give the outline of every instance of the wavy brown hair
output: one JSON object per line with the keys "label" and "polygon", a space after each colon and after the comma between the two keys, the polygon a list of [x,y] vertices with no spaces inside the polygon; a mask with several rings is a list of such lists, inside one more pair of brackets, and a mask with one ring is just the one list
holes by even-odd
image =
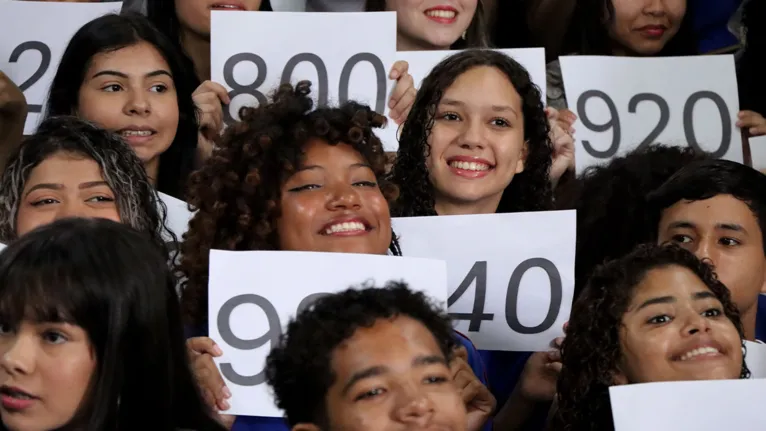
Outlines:
{"label": "wavy brown hair", "polygon": [[430,180],[426,162],[431,149],[428,140],[434,124],[437,107],[445,91],[464,73],[474,68],[483,66],[496,68],[507,77],[521,97],[522,111],[524,126],[524,138],[528,143],[528,151],[524,171],[514,176],[502,195],[496,213],[503,213],[550,210],[553,206],[553,194],[549,179],[549,173],[552,161],[553,148],[549,135],[550,129],[541,99],[541,92],[526,69],[512,58],[498,51],[469,49],[450,56],[438,64],[423,81],[408,117],[402,126],[397,157],[390,173],[390,178],[400,189],[400,196],[392,208],[392,214],[397,217],[426,216],[438,215],[435,210],[434,187]]}
{"label": "wavy brown hair", "polygon": [[[678,266],[690,270],[700,279],[722,304],[724,314],[736,327],[741,340],[744,340],[744,332],[739,313],[731,299],[729,291],[717,278],[711,266],[700,260],[692,253],[674,244],[658,245],[645,243],[624,257],[610,262],[598,268],[573,306],[565,340],[562,346],[562,370],[559,376],[557,389],[558,409],[554,417],[552,429],[557,431],[614,430],[608,388],[614,385],[614,373],[622,356],[620,337],[622,318],[631,302],[637,286],[650,270],[671,266]],[[743,357],[740,378],[748,378],[750,374]]]}
{"label": "wavy brown hair", "polygon": [[[182,296],[184,319],[197,329],[205,326],[207,321],[207,295],[209,255],[211,249],[226,250],[278,250],[276,222],[280,215],[279,211],[282,185],[302,164],[304,157],[304,147],[310,139],[320,139],[331,145],[342,143],[351,145],[371,166],[383,194],[389,202],[397,197],[397,189],[384,178],[387,159],[381,142],[372,130],[385,124],[385,118],[368,107],[354,102],[348,102],[336,108],[321,108],[313,110],[309,81],[301,81],[295,88],[289,84],[283,84],[272,97],[272,102],[255,108],[243,108],[240,113],[241,121],[228,129],[211,158],[190,179],[188,203],[197,212],[190,222],[181,247],[182,257],[180,268],[186,277]],[[392,252],[400,254],[396,237],[392,235]]]}

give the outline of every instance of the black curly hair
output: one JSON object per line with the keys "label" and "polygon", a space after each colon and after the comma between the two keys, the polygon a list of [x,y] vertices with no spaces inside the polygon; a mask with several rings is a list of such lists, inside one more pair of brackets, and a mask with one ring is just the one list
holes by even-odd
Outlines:
{"label": "black curly hair", "polygon": [[[743,341],[744,333],[738,310],[732,301],[728,290],[717,278],[711,266],[695,257],[692,253],[674,244],[661,245],[643,244],[622,258],[607,263],[596,270],[582,293],[573,306],[565,340],[562,345],[562,370],[559,376],[557,389],[558,409],[553,419],[554,429],[558,431],[589,430],[614,430],[608,388],[614,385],[613,376],[621,357],[620,329],[623,316],[631,302],[635,290],[649,271],[662,267],[677,266],[688,269],[700,278],[722,304],[724,313],[736,328]],[[743,357],[740,378],[748,378],[750,374]]]}
{"label": "black curly hair", "polygon": [[657,225],[648,208],[646,196],[661,185],[677,171],[694,161],[711,159],[712,155],[686,147],[654,144],[635,150],[621,157],[611,159],[607,164],[589,167],[573,182],[569,184],[557,201],[558,209],[577,209],[577,233],[575,279],[575,296],[579,293],[595,267],[609,260],[623,256],[639,244],[653,241],[656,237]]}
{"label": "black curly hair", "polygon": [[331,361],[333,351],[343,342],[353,336],[357,329],[371,327],[380,319],[391,319],[401,316],[409,317],[421,323],[432,333],[445,359],[449,362],[456,343],[449,318],[445,312],[422,293],[411,291],[406,283],[391,281],[383,289],[364,285],[362,289],[350,289],[340,293],[323,297],[288,323],[287,329],[268,356],[266,366],[266,378],[275,395],[277,405],[284,413],[290,428],[301,422],[325,425],[322,429],[328,429],[325,398],[335,379]]}
{"label": "black curly hair", "polygon": [[[396,198],[397,189],[384,178],[387,159],[381,142],[372,130],[383,125],[386,119],[368,107],[354,102],[348,102],[337,108],[320,108],[312,111],[313,102],[309,96],[311,83],[302,80],[295,88],[289,84],[283,84],[273,95],[273,102],[254,108],[244,107],[240,113],[241,120],[226,131],[219,146],[201,168],[192,174],[188,190],[190,207],[196,211],[183,238],[180,269],[186,277],[182,296],[185,318],[189,323],[201,328],[207,321],[207,294],[209,255],[210,250],[278,250],[276,222],[279,217],[279,206],[282,185],[300,166],[304,157],[304,146],[314,137],[333,145],[348,143],[369,162],[383,194],[389,202]],[[396,235],[392,234],[391,252],[396,255],[401,255]]]}
{"label": "black curly hair", "polygon": [[501,213],[548,210],[553,206],[553,195],[549,179],[553,150],[549,135],[549,126],[542,102],[540,89],[535,85],[526,69],[507,55],[497,51],[472,49],[457,53],[440,62],[423,81],[409,115],[403,126],[397,156],[390,173],[390,180],[400,188],[399,198],[392,207],[392,215],[399,217],[437,215],[434,206],[434,188],[429,178],[426,162],[430,149],[428,141],[434,122],[436,108],[444,93],[460,75],[474,68],[483,66],[494,67],[506,75],[521,97],[524,122],[524,137],[528,142],[528,151],[524,171],[516,175],[510,185],[505,189],[496,212]]}

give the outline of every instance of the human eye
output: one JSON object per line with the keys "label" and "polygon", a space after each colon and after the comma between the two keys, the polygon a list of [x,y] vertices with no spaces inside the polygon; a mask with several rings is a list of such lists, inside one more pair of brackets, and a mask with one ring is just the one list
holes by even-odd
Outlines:
{"label": "human eye", "polygon": [[647,320],[647,323],[654,325],[661,325],[667,323],[669,323],[672,319],[671,317],[665,314],[662,314],[654,316]]}
{"label": "human eye", "polygon": [[362,392],[354,398],[354,401],[360,401],[373,399],[385,393],[385,389],[380,387],[367,390]]}
{"label": "human eye", "polygon": [[37,207],[59,203],[59,201],[53,198],[40,198],[42,199],[33,200],[31,203],[32,206]]}
{"label": "human eye", "polygon": [[69,340],[62,332],[55,330],[47,330],[42,333],[41,337],[47,342],[51,344],[61,344]]}
{"label": "human eye", "polygon": [[117,92],[122,90],[122,86],[118,84],[109,84],[102,87],[102,91],[107,92]]}
{"label": "human eye", "polygon": [[317,184],[306,184],[304,185],[298,186],[290,189],[287,191],[294,192],[299,192],[309,190],[314,190],[320,188],[321,186]]}

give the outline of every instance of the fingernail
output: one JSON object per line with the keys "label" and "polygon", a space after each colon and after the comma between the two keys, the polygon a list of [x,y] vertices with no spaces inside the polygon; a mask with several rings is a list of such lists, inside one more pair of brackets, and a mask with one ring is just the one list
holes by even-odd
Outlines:
{"label": "fingernail", "polygon": [[555,339],[555,343],[558,347],[559,346],[563,343],[564,339],[564,337],[558,337]]}
{"label": "fingernail", "polygon": [[230,399],[232,395],[228,387],[226,386],[225,385],[222,391],[224,395],[228,400],[229,397]]}
{"label": "fingernail", "polygon": [[223,353],[219,346],[215,345],[213,350],[216,355],[222,355]]}
{"label": "fingernail", "polygon": [[398,79],[399,75],[398,71],[396,70],[392,70],[389,76],[391,80],[392,79]]}
{"label": "fingernail", "polygon": [[222,406],[223,404],[223,410],[225,411],[230,409],[230,405],[227,401],[223,401]]}

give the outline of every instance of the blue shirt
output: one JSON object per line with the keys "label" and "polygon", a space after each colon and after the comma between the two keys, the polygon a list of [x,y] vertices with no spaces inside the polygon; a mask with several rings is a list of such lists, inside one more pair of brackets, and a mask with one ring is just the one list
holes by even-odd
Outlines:
{"label": "blue shirt", "polygon": [[[246,416],[238,416],[235,421],[231,431],[291,431],[284,418],[277,418]],[[455,331],[456,339],[468,352],[468,362],[477,378],[486,386],[487,384],[487,374],[481,356],[476,348],[466,336]],[[492,427],[491,420],[484,426],[482,431],[491,431]]]}
{"label": "blue shirt", "polygon": [[766,342],[766,295],[761,294],[758,299],[756,320],[755,337],[756,339],[761,341]]}
{"label": "blue shirt", "polygon": [[736,46],[740,43],[737,38],[728,28],[729,21],[738,9],[743,0],[696,0],[694,11],[693,24],[694,29],[699,39],[699,53],[706,53]]}

